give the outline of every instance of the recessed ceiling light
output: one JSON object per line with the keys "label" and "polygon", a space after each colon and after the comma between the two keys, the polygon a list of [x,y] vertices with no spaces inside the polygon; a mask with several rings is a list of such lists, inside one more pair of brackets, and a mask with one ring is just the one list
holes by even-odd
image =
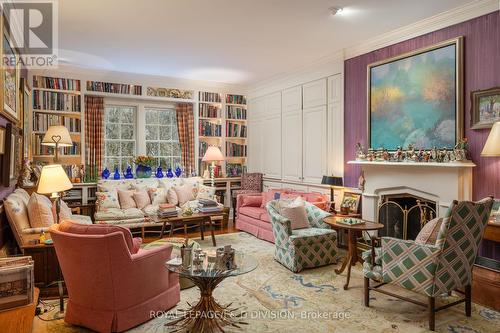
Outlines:
{"label": "recessed ceiling light", "polygon": [[341,7],[331,7],[330,9],[332,17],[333,16],[334,16],[341,13],[343,10],[343,8]]}

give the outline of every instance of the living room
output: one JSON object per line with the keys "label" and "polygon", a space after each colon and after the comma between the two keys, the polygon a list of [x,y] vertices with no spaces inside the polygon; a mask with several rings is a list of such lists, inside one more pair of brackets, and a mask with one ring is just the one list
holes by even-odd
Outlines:
{"label": "living room", "polygon": [[499,0],[383,0],[255,1],[10,0],[1,2],[2,57],[0,134],[0,332],[283,332],[296,329],[306,332],[497,332],[500,325],[500,19]]}

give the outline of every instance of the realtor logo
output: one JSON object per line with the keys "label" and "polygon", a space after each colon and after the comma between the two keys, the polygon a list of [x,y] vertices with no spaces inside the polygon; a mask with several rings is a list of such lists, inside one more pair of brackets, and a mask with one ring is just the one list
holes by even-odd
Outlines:
{"label": "realtor logo", "polygon": [[0,2],[3,10],[4,30],[4,44],[9,43],[11,48],[16,51],[19,57],[18,61],[25,67],[54,67],[57,61],[58,25],[58,21],[57,10],[58,4],[57,0],[4,0]]}

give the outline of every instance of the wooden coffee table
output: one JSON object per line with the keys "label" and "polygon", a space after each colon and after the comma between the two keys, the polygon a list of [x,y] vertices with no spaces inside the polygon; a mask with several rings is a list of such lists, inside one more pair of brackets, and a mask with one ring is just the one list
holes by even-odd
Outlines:
{"label": "wooden coffee table", "polygon": [[[351,266],[353,266],[357,263],[359,259],[357,253],[357,235],[365,231],[369,231],[382,229],[384,226],[383,224],[362,220],[365,222],[363,224],[355,225],[350,225],[337,222],[341,217],[331,216],[323,219],[323,221],[329,225],[334,229],[339,230],[348,230],[348,255],[344,260],[340,269],[335,269],[335,274],[342,274],[346,267],[348,268],[346,282],[344,286],[344,290],[347,290],[349,285],[351,272]],[[371,237],[372,236],[368,234]]]}
{"label": "wooden coffee table", "polygon": [[212,239],[213,246],[216,246],[216,243],[213,223],[211,219],[213,217],[220,217],[224,215],[224,211],[219,212],[207,213],[197,213],[190,215],[184,215],[180,214],[176,216],[168,217],[161,217],[157,215],[150,216],[151,220],[157,223],[163,223],[160,235],[160,239],[163,237],[167,224],[170,225],[169,237],[173,237],[173,230],[180,227],[184,227],[184,235],[186,239],[188,236],[187,231],[187,227],[191,225],[197,225],[200,227],[201,239],[204,240],[204,229],[206,224],[208,223]]}

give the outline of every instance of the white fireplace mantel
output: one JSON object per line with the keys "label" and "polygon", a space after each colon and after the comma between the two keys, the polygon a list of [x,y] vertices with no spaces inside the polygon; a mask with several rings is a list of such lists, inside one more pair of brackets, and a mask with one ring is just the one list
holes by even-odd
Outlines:
{"label": "white fireplace mantel", "polygon": [[348,164],[361,166],[365,179],[365,187],[363,193],[362,214],[364,219],[375,221],[378,217],[378,206],[383,195],[406,193],[436,202],[437,214],[442,217],[453,200],[472,200],[472,170],[475,164],[471,161],[440,163],[432,162],[385,162],[363,161],[349,161]]}

